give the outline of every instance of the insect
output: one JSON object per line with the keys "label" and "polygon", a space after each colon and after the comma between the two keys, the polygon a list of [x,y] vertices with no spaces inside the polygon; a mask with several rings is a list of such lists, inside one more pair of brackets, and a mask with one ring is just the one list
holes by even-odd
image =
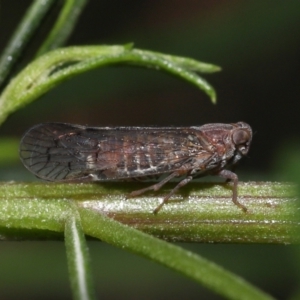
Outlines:
{"label": "insect", "polygon": [[88,127],[63,123],[50,123],[38,124],[27,131],[21,140],[20,149],[20,156],[25,167],[39,178],[50,181],[70,182],[87,181],[107,181],[125,179],[142,179],[151,176],[166,175],[161,181],[143,189],[131,192],[129,197],[138,196],[149,190],[157,191],[166,183],[176,177],[182,178],[179,182],[155,209],[156,214],[176,191],[196,177],[207,175],[217,175],[233,182],[233,190],[232,201],[246,213],[247,208],[237,200],[238,177],[235,173],[225,168],[231,169],[240,159],[248,153],[252,138],[252,131],[250,126],[242,121],[234,124],[223,124],[219,123],[188,127]]}

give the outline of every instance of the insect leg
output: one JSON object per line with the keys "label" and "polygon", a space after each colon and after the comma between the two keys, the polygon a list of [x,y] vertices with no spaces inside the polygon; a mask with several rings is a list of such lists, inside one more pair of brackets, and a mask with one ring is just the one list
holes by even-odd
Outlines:
{"label": "insect leg", "polygon": [[233,183],[233,194],[232,199],[233,203],[239,207],[245,212],[247,212],[247,210],[246,206],[245,206],[239,202],[237,198],[238,194],[237,193],[238,177],[236,174],[231,171],[223,169],[219,173],[215,174],[217,175],[228,180],[231,180]]}
{"label": "insect leg", "polygon": [[[237,167],[236,163],[235,165],[232,165],[229,169],[231,172],[235,173],[235,171]],[[226,183],[230,182],[231,180],[232,179],[228,178],[226,179]]]}
{"label": "insect leg", "polygon": [[164,204],[166,204],[171,196],[180,188],[182,187],[192,180],[193,178],[192,176],[188,176],[185,178],[177,184],[173,190],[165,197],[164,198],[162,202],[157,206],[153,212],[155,214],[157,214]]}
{"label": "insect leg", "polygon": [[131,192],[129,195],[129,197],[134,197],[142,194],[147,191],[151,190],[156,191],[160,189],[163,185],[173,178],[179,175],[178,174],[177,172],[176,172],[174,172],[159,182],[146,188]]}

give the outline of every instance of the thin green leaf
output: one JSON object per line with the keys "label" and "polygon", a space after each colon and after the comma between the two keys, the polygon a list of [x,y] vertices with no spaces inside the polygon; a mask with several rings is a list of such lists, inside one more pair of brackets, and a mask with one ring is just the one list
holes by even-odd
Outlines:
{"label": "thin green leaf", "polygon": [[37,57],[49,51],[59,47],[63,45],[70,35],[82,11],[87,3],[87,0],[66,0],[57,20],[52,29],[49,35],[40,48],[37,53]]}
{"label": "thin green leaf", "polygon": [[132,57],[129,58],[132,64],[146,66],[154,68],[163,70],[176,76],[187,81],[196,86],[203,91],[210,97],[212,102],[216,104],[216,93],[212,86],[203,78],[193,71],[196,69],[206,69],[200,66],[201,62],[197,65],[191,61],[193,60],[182,57],[174,56],[171,60],[171,55],[166,55],[160,54],[156,52],[145,51],[136,49],[132,49]]}
{"label": "thin green leaf", "polygon": [[[133,45],[129,44],[124,46],[93,46],[73,47],[63,48],[51,51],[37,59],[29,65],[12,80],[5,90],[0,98],[0,123],[4,121],[10,113],[27,104],[33,101],[45,93],[65,80],[74,76],[92,69],[114,64],[124,63],[163,70],[187,81],[201,89],[210,97],[214,103],[216,100],[216,94],[213,88],[201,77],[189,69],[185,68],[184,58],[181,59],[180,65],[177,64],[159,54],[153,54],[146,51],[131,49]],[[174,57],[175,62],[180,58]],[[186,65],[190,65],[189,61]]]}
{"label": "thin green leaf", "polygon": [[27,45],[33,35],[38,28],[42,20],[53,4],[55,0],[46,0],[42,1],[38,0],[35,0],[32,4],[28,9],[22,20],[12,36],[0,59],[0,87],[4,81],[5,81],[16,62],[21,53]]}
{"label": "thin green leaf", "polygon": [[89,253],[85,238],[80,221],[80,216],[79,218],[76,208],[73,209],[73,214],[68,215],[66,219],[65,226],[65,241],[67,258],[68,262],[69,276],[70,277],[73,299],[83,300],[96,299],[95,295],[95,291],[93,287]]}
{"label": "thin green leaf", "polygon": [[[145,50],[144,51],[143,49],[141,54],[146,53],[150,55],[155,55],[170,61],[179,65],[184,68],[189,69],[187,70],[203,73],[212,73],[221,71],[221,67],[218,66],[213,64],[210,64],[198,61],[197,60],[186,57],[182,57],[170,55],[168,55],[157,52]],[[136,53],[142,51],[140,50],[135,49]]]}

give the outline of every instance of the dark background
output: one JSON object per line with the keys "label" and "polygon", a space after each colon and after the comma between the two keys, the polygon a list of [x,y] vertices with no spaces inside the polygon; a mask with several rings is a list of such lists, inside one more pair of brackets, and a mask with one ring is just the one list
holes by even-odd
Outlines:
{"label": "dark background", "polygon": [[[199,1],[194,0],[180,1],[163,0],[157,1],[99,1],[91,0],[85,9],[67,45],[118,44],[134,42],[136,47],[193,58],[222,66],[222,72],[204,76],[215,88],[218,95],[218,105],[213,105],[205,94],[194,87],[178,79],[157,71],[124,66],[104,68],[81,75],[57,87],[39,100],[13,114],[0,129],[0,137],[6,136],[19,138],[26,129],[37,123],[48,121],[72,122],[97,126],[137,125],[176,126],[200,125],[213,122],[230,122],[245,121],[252,126],[254,133],[253,143],[248,158],[241,164],[238,174],[242,180],[279,180],[283,178],[280,167],[284,165],[290,151],[298,152],[300,121],[299,117],[300,69],[300,0],[288,1]],[[192,298],[214,299],[218,298],[187,279],[155,264],[100,243],[92,243],[91,251],[97,285],[107,299],[130,297],[142,299]],[[68,295],[67,271],[63,247],[61,243],[2,243],[0,247],[8,249],[0,258],[8,267],[0,272],[8,281],[0,280],[0,288],[10,299],[18,295],[15,286],[21,284],[23,293],[37,297],[44,295],[44,289],[50,288],[49,298],[55,295]],[[184,245],[238,273],[281,299],[292,293],[296,282],[291,247],[278,246]],[[0,5],[0,49],[1,51],[31,1],[1,0]],[[1,180],[35,179],[22,168],[20,162],[12,166],[3,166],[0,176]],[[36,41],[45,35],[46,28],[42,28]],[[29,291],[31,284],[40,286]],[[36,257],[40,258],[40,263],[35,263]],[[29,59],[31,54],[30,50],[26,55]],[[103,275],[104,267],[108,276]],[[32,48],[38,45],[34,42]]]}

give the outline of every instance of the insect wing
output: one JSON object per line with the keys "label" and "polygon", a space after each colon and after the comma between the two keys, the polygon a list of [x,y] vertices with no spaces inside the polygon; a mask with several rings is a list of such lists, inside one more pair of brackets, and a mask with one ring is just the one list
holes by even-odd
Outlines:
{"label": "insect wing", "polygon": [[128,178],[148,176],[171,172],[177,170],[192,160],[194,156],[202,156],[207,161],[212,154],[204,149],[200,144],[191,146],[191,138],[197,139],[189,128],[163,128],[135,127],[101,128],[88,127],[59,123],[46,123],[37,125],[29,130],[22,139],[20,149],[20,157],[26,167],[37,176],[43,179],[52,181],[73,180],[80,180],[92,174],[93,180],[104,180]]}
{"label": "insect wing", "polygon": [[[82,161],[78,149],[85,146],[85,150],[87,150],[87,144],[81,143],[78,134],[77,136],[78,129],[66,124],[54,123],[38,124],[26,132],[21,141],[20,150],[20,156],[23,163],[26,167],[28,169],[37,176],[46,180],[63,180],[67,178],[83,177],[83,172],[85,165]],[[89,147],[89,151],[93,151],[93,147]]]}

